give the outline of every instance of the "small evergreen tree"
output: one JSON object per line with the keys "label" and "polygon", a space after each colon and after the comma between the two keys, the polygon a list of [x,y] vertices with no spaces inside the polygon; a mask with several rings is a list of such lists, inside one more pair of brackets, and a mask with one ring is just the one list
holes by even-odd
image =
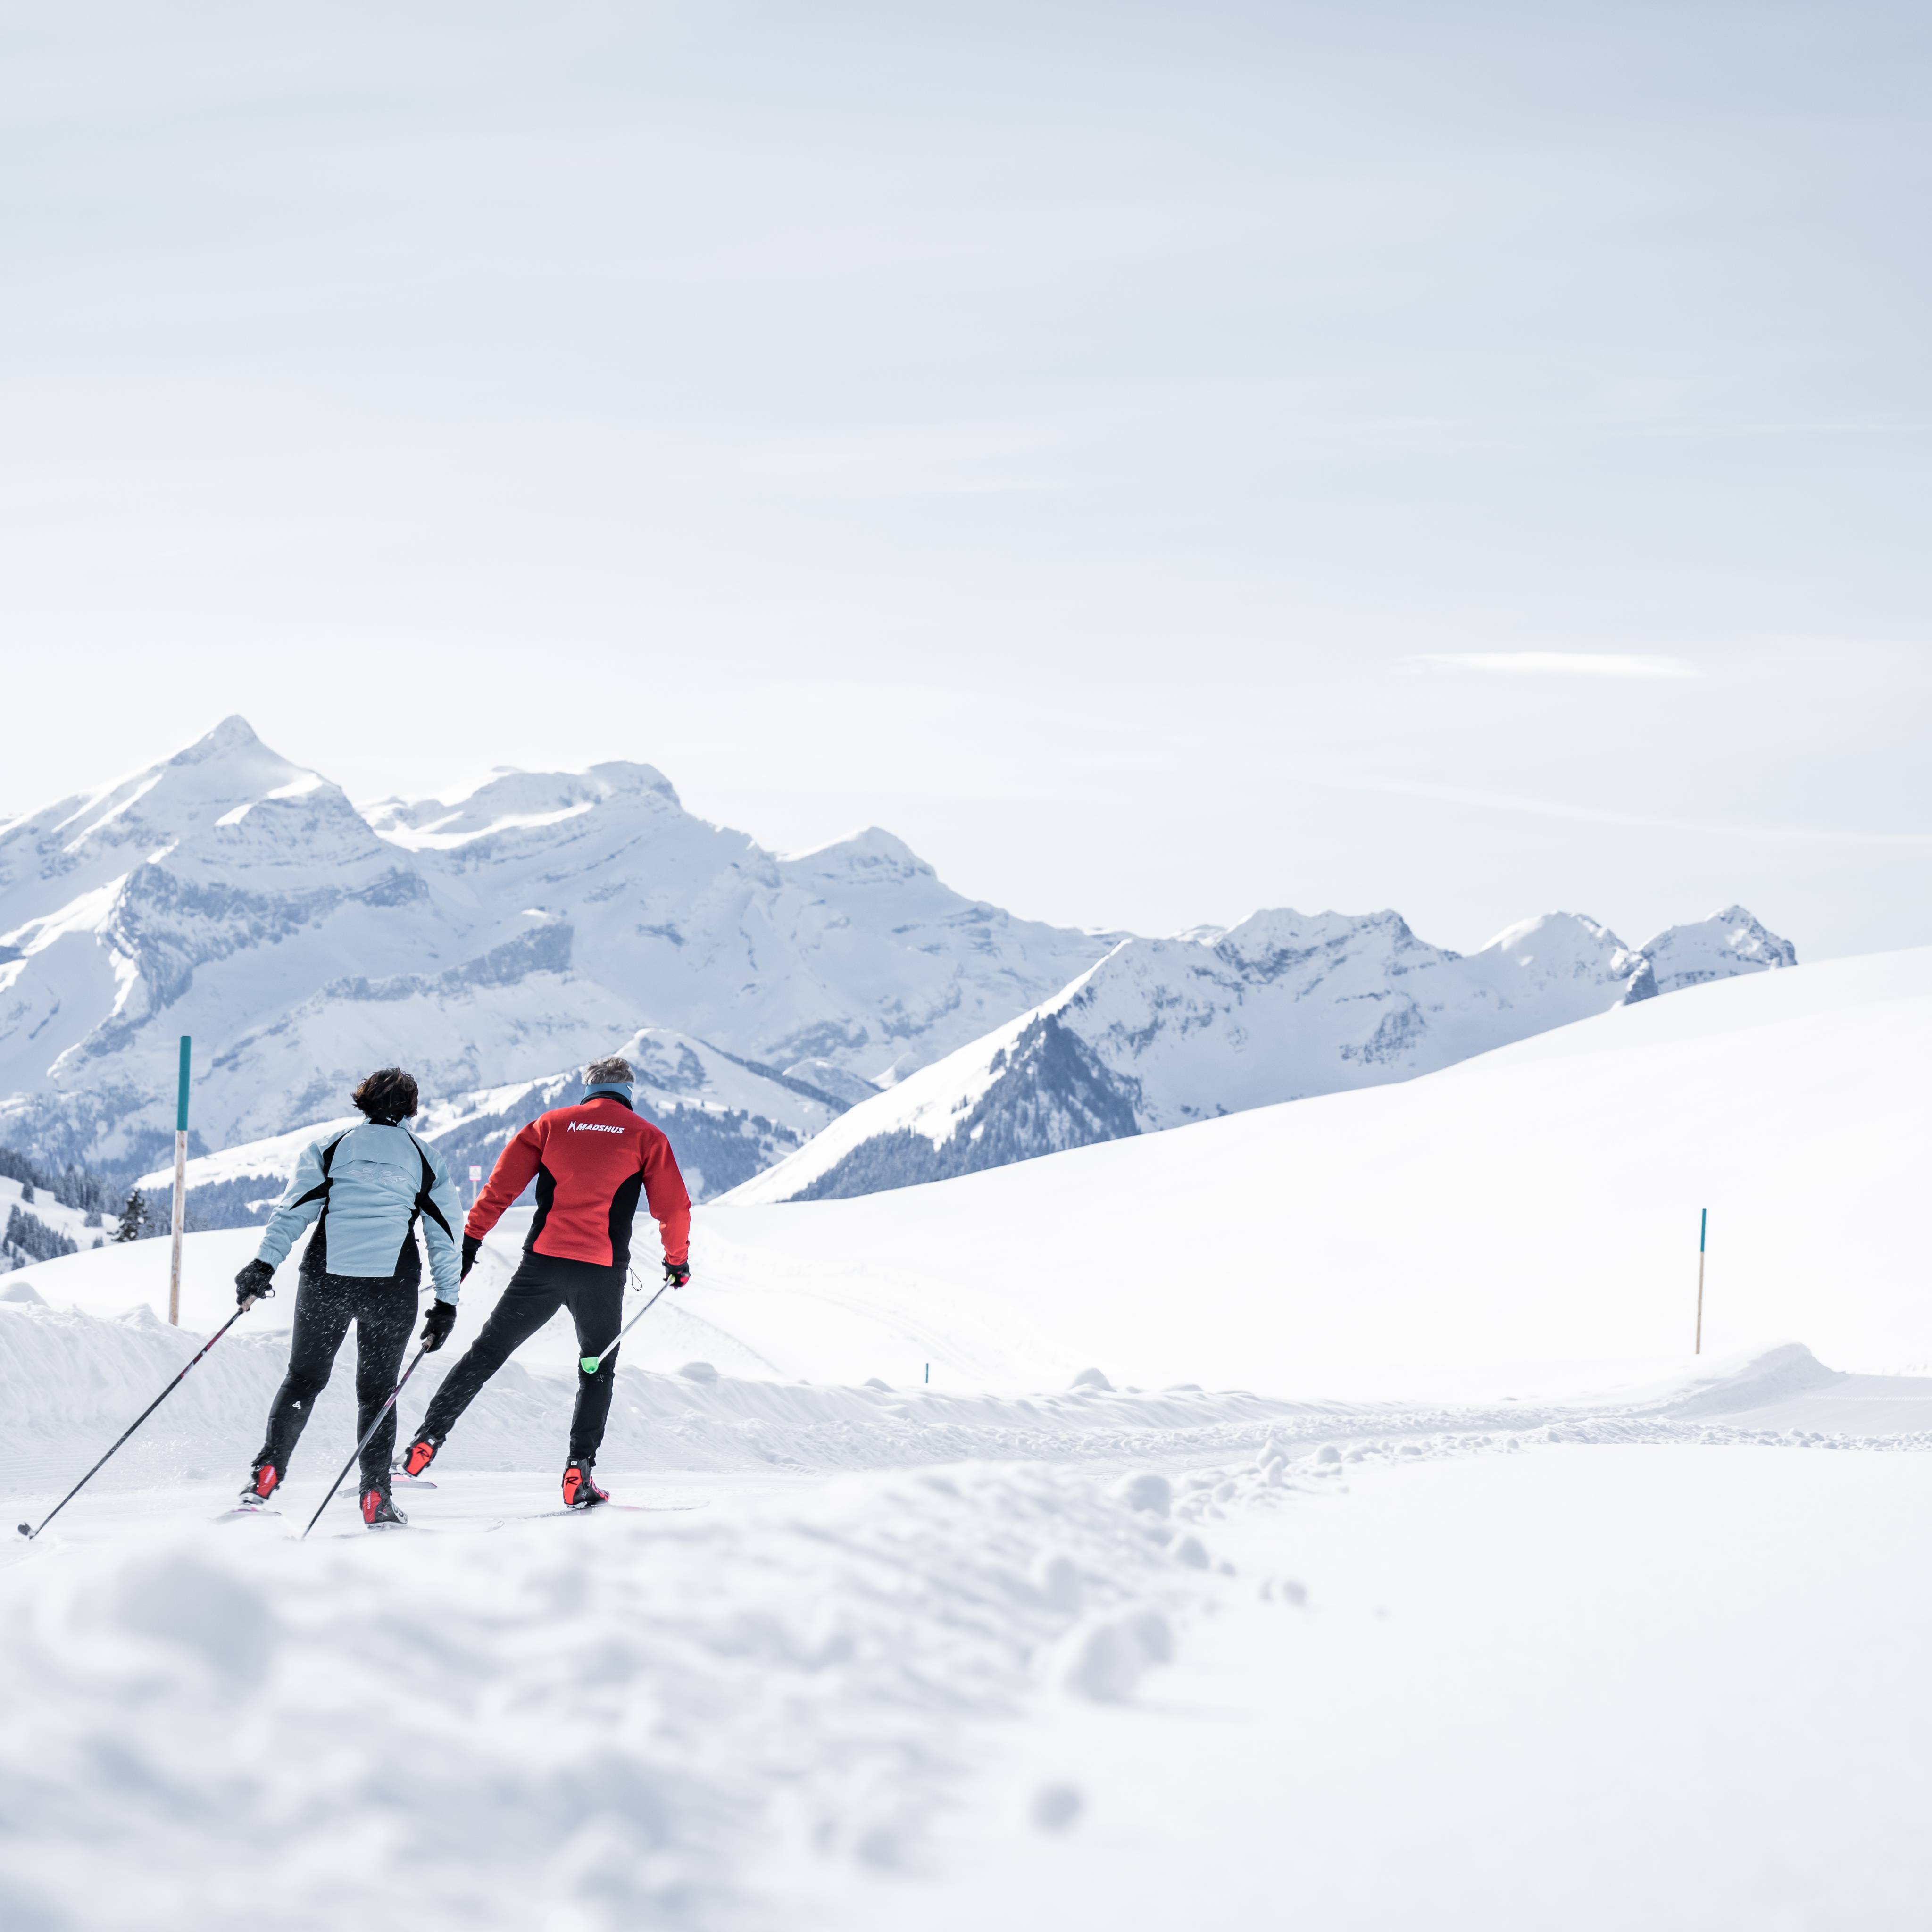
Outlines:
{"label": "small evergreen tree", "polygon": [[21,1200],[22,1204],[29,1206],[35,1204],[37,1198],[36,1190],[32,1180],[25,1180],[22,1183]]}
{"label": "small evergreen tree", "polygon": [[116,1243],[132,1242],[141,1238],[146,1204],[139,1190],[130,1192],[122,1208],[113,1238]]}

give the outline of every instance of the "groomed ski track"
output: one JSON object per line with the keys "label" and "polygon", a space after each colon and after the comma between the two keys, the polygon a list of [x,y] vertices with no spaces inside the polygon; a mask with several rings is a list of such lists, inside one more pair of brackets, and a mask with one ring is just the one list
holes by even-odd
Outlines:
{"label": "groomed ski track", "polygon": [[[1898,1714],[1932,1714],[1932,1672],[1894,1627],[1924,1595],[1916,1544],[1870,1533],[1931,1502],[1932,1382],[1837,1375],[1797,1347],[1632,1387],[1382,1403],[1294,1402],[1193,1389],[963,1397],[626,1373],[622,1422],[601,1471],[626,1508],[564,1518],[553,1471],[470,1467],[459,1437],[438,1461],[436,1489],[404,1492],[410,1529],[371,1536],[345,1506],[296,1542],[350,1419],[319,1411],[281,1519],[217,1524],[278,1352],[262,1336],[138,1464],[80,1498],[40,1543],[12,1539],[0,1570],[0,1690],[13,1717],[0,1743],[0,1916],[25,1928],[242,1928],[272,1896],[286,1927],[369,1922],[602,1932],[622,1928],[1007,1924],[1144,1926],[1253,1924],[1269,1898],[1334,1926],[1729,1925],[1697,1863],[1579,1858],[1577,1811],[1655,1782],[1650,1744],[1603,1707],[1606,1603],[1629,1624],[1610,1648],[1629,1677],[1631,1643],[1664,1616],[1642,1568],[1661,1564],[1676,1659],[1660,1686],[1623,1682],[1627,1706],[1688,1737],[1805,1716],[1808,1828],[1862,1861],[1864,1904],[1835,1918],[1791,1916],[1792,1884],[1744,1886],[1785,1924],[1875,1925],[1912,1859],[1880,1842],[1922,1778]],[[34,1344],[69,1354],[80,1323],[112,1408],[116,1343],[136,1378],[184,1343],[148,1324],[9,1307],[0,1316],[15,1373]],[[478,1461],[560,1436],[567,1379],[528,1373],[468,1439]],[[1386,1799],[1412,1748],[1450,1782],[1458,1738],[1484,1767],[1484,1789]],[[1714,1781],[1686,1798],[1714,1858],[1757,1840]],[[38,1452],[8,1436],[15,1515],[58,1487],[17,1480]],[[1470,1850],[1486,1818],[1521,1863],[1514,1874]],[[1292,1797],[1252,1838],[1256,1792]]]}

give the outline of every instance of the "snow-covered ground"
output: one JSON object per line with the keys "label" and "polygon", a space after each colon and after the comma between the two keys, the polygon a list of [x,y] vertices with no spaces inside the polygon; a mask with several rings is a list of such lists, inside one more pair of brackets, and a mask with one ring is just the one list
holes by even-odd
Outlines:
{"label": "snow-covered ground", "polygon": [[[1932,1598],[1932,1380],[1897,1372],[1929,1352],[1921,1229],[1932,955],[1912,953],[1691,987],[1396,1088],[1299,1103],[853,1202],[700,1210],[692,1286],[658,1304],[626,1346],[602,1472],[626,1508],[581,1519],[555,1510],[575,1352],[558,1322],[491,1384],[452,1436],[402,1534],[370,1536],[344,1500],[295,1540],[352,1446],[349,1357],[316,1408],[278,1516],[223,1525],[284,1363],[292,1288],[240,1321],[130,1446],[38,1541],[11,1539],[0,1568],[0,1924],[33,1932],[396,1925],[544,1932],[692,1928],[1328,1927],[1370,1932],[1904,1928],[1923,1922]],[[182,1330],[166,1327],[166,1244],[109,1246],[9,1276],[41,1298],[0,1304],[0,1481],[12,1516],[36,1521],[228,1312],[251,1232],[190,1238]],[[521,1227],[510,1216],[466,1288],[459,1349],[508,1276]],[[1697,1209],[1713,1209],[1706,1356],[1689,1356]],[[400,1403],[406,1432],[452,1355],[428,1362]]]}
{"label": "snow-covered ground", "polygon": [[[1932,1502],[1932,1383],[1838,1376],[1797,1350],[1623,1400],[1372,1410],[1189,1393],[962,1399],[627,1374],[606,1473],[629,1511],[556,1516],[552,1476],[478,1468],[506,1433],[530,1468],[557,1460],[569,1388],[564,1377],[519,1376],[446,1451],[438,1488],[407,1492],[412,1531],[372,1538],[339,1503],[308,1543],[293,1540],[350,1441],[338,1390],[316,1415],[282,1516],[214,1525],[273,1378],[274,1352],[263,1337],[229,1358],[125,1484],[104,1483],[0,1568],[0,1915],[9,1928],[538,1928],[807,1926],[1320,1924],[1353,1927],[1900,1927],[1928,1874],[1920,1830],[1932,1666],[1919,1640],[1932,1562],[1907,1526]],[[0,1310],[5,1386],[37,1391],[30,1426],[46,1445],[91,1454],[100,1419],[191,1346],[142,1316],[118,1322],[28,1306]],[[9,1497],[42,1508],[58,1481],[11,1478]]]}
{"label": "snow-covered ground", "polygon": [[842,1360],[896,1380],[931,1351],[935,1378],[1006,1384],[1098,1366],[1116,1383],[1184,1381],[1334,1393],[1458,1365],[1634,1359],[1688,1351],[1694,1334],[1700,1211],[1710,1210],[1705,1336],[1726,1348],[1801,1338],[1844,1366],[1906,1371],[1932,1366],[1932,1300],[1919,1223],[1932,1152],[1932,950],[1816,964],[1700,986],[1612,1011],[1400,1085],[1299,1101],[915,1188],[850,1200],[709,1209],[700,1219],[703,1262],[734,1330],[770,1333],[786,1306],[808,1300],[827,1342],[793,1372],[832,1375]]}

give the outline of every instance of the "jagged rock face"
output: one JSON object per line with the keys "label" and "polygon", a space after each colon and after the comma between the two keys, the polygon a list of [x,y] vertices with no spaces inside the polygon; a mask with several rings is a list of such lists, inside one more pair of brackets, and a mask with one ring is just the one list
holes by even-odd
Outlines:
{"label": "jagged rock face", "polygon": [[1107,950],[1112,939],[1022,921],[954,893],[900,842],[878,831],[786,861],[685,812],[664,776],[646,764],[609,764],[578,775],[506,774],[457,803],[387,802],[364,817],[326,779],[280,758],[234,718],[176,758],[111,788],[0,827],[0,1135],[58,1157],[130,1163],[159,1155],[171,1130],[176,1036],[195,1036],[197,1144],[228,1147],[339,1114],[354,1079],[376,1064],[404,1064],[436,1095],[548,1080],[648,1025],[676,1030],[848,1100],[975,1037],[1052,993]]}
{"label": "jagged rock face", "polygon": [[1647,948],[1632,950],[1594,920],[1556,912],[1510,928],[1466,956],[1420,940],[1399,916],[1263,911],[1230,931],[1165,940],[1130,940],[1044,1006],[853,1109],[804,1149],[738,1190],[742,1201],[825,1198],[938,1178],[1126,1133],[1154,1131],[1246,1108],[1411,1078],[1547,1030],[1706,978],[1796,963],[1792,948],[1736,908],[1699,926],[1672,928]]}
{"label": "jagged rock face", "polygon": [[833,1165],[787,1198],[799,1200],[842,1198],[966,1173],[1133,1134],[1140,1130],[1130,1099],[1060,1015],[1046,1013],[1031,1016],[1010,1043],[998,1048],[988,1062],[989,1081],[976,1099],[959,1109],[946,1136],[936,1142],[914,1127],[901,1127],[866,1137]]}

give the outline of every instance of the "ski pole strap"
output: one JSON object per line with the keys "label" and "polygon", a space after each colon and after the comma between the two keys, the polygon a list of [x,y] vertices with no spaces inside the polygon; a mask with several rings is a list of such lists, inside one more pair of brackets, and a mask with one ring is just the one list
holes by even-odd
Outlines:
{"label": "ski pole strap", "polygon": [[662,1296],[668,1286],[668,1282],[658,1288],[620,1331],[620,1334],[598,1355],[580,1357],[579,1365],[580,1372],[586,1375],[594,1375],[598,1372],[604,1360],[616,1349],[624,1338]]}
{"label": "ski pole strap", "polygon": [[427,1347],[420,1347],[358,1442],[354,1450],[303,1532],[302,1540],[304,1540],[358,1460],[362,1454],[427,1352]]}
{"label": "ski pole strap", "polygon": [[24,1522],[18,1526],[20,1532],[33,1540],[124,1444],[248,1308],[253,1302],[240,1305],[144,1411],[37,1526],[31,1530]]}

